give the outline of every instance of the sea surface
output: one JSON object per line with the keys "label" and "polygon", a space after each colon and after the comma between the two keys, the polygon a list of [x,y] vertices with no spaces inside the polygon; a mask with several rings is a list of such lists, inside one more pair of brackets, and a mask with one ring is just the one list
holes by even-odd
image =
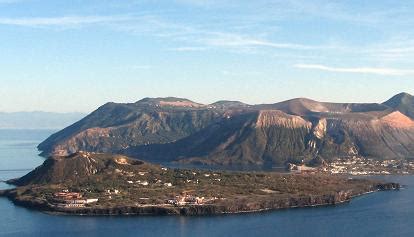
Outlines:
{"label": "sea surface", "polygon": [[[331,207],[296,209],[258,213],[200,217],[161,216],[143,217],[88,217],[51,215],[15,206],[7,198],[0,198],[0,236],[94,236],[104,237],[109,236],[198,236],[303,236],[414,236],[414,176],[388,176],[379,178],[399,182],[407,186],[403,190],[375,193],[356,198],[349,203]],[[49,130],[0,130],[0,181],[18,177],[23,175],[43,162],[43,158],[38,156],[36,145],[55,131]],[[0,183],[0,189],[10,188],[4,183]]]}

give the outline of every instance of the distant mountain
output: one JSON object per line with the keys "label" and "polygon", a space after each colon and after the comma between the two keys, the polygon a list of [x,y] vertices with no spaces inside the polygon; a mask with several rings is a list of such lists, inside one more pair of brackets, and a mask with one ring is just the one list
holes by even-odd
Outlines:
{"label": "distant mountain", "polygon": [[414,157],[414,121],[408,115],[413,112],[406,99],[401,99],[403,107],[393,106],[386,102],[382,104],[372,103],[329,103],[300,98],[273,104],[248,105],[238,101],[221,101],[207,105],[196,103],[186,99],[169,97],[170,98],[147,98],[131,104],[107,103],[80,121],[54,134],[38,146],[45,156],[53,154],[66,155],[82,150],[87,151],[119,153],[150,161],[176,161],[188,163],[200,163],[210,165],[244,165],[277,166],[286,164],[287,162],[317,164],[324,160],[357,156],[370,157],[377,159],[401,159]]}
{"label": "distant mountain", "polygon": [[40,112],[16,112],[10,113],[0,112],[0,129],[60,129],[65,127],[81,119],[86,115],[79,113],[62,113]]}
{"label": "distant mountain", "polygon": [[411,118],[414,119],[414,98],[412,95],[405,93],[401,93],[397,95],[396,95],[387,101],[383,103],[385,105],[393,108],[397,110]]}

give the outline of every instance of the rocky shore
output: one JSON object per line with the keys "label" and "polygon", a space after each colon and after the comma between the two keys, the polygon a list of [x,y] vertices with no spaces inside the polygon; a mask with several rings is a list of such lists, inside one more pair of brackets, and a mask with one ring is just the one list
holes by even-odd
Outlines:
{"label": "rocky shore", "polygon": [[336,205],[351,201],[352,198],[366,194],[379,191],[400,190],[400,184],[396,183],[380,183],[372,186],[368,189],[355,193],[351,190],[340,191],[333,194],[317,196],[313,195],[298,197],[290,197],[285,199],[267,198],[248,203],[238,202],[235,200],[224,200],[216,204],[178,206],[165,204],[153,205],[146,205],[136,206],[128,204],[112,207],[95,207],[73,208],[64,208],[53,205],[45,201],[39,201],[35,199],[25,198],[19,195],[16,189],[4,190],[0,190],[0,196],[4,196],[8,198],[16,205],[49,213],[57,214],[78,215],[183,215],[188,216],[207,215],[230,214],[256,212],[283,209]]}

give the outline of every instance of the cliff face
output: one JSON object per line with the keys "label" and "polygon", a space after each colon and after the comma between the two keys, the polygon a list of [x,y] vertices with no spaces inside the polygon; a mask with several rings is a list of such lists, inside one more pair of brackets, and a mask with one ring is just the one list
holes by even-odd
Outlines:
{"label": "cliff face", "polygon": [[44,155],[56,154],[67,155],[79,150],[101,152],[122,153],[145,160],[194,162],[212,165],[265,165],[269,166],[282,165],[288,162],[306,162],[322,158],[326,160],[338,157],[364,156],[379,159],[401,159],[414,157],[414,122],[407,111],[397,111],[398,103],[371,104],[327,103],[303,99],[296,99],[274,104],[248,105],[235,101],[221,101],[208,106],[177,98],[147,98],[132,104],[119,104],[109,103],[103,106],[77,123],[53,135],[38,146]]}
{"label": "cliff face", "polygon": [[[164,206],[160,205],[148,206],[138,206],[128,205],[112,207],[107,207],[67,208],[62,208],[48,204],[49,202],[30,199],[18,195],[16,191],[7,191],[2,195],[9,197],[14,203],[14,204],[41,211],[68,214],[73,215],[181,215],[188,216],[211,215],[235,213],[256,212],[261,211],[294,208],[312,207],[317,206],[335,205],[350,201],[353,196],[351,190],[346,191],[341,191],[331,194],[310,196],[292,197],[283,199],[273,198],[275,199],[268,198],[251,202],[244,202],[240,200],[226,200],[219,204],[209,205],[192,205],[180,207],[176,206]],[[365,192],[373,191],[377,191],[373,185],[372,190],[369,187]],[[388,186],[394,184],[385,184],[382,186]]]}

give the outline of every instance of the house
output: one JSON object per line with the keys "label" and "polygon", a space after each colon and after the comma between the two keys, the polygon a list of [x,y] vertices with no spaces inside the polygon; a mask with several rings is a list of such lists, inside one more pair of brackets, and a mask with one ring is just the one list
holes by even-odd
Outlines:
{"label": "house", "polygon": [[176,205],[177,205],[177,200],[175,199],[168,199],[167,202],[167,204]]}
{"label": "house", "polygon": [[54,197],[62,199],[78,199],[82,197],[83,196],[79,193],[75,192],[56,192],[58,193],[54,193]]}
{"label": "house", "polygon": [[108,194],[119,194],[120,192],[120,191],[116,189],[112,190],[109,189],[105,192]]}
{"label": "house", "polygon": [[94,203],[98,201],[98,199],[74,199],[70,200],[65,200],[64,203],[60,203],[56,205],[59,207],[70,208],[74,208],[85,207],[85,204],[89,204]]}
{"label": "house", "polygon": [[56,206],[63,208],[78,208],[85,207],[85,204],[78,204],[72,203],[68,203],[66,204],[59,204]]}
{"label": "house", "polygon": [[176,196],[176,198],[174,199],[170,199],[166,200],[166,203],[169,204],[178,206],[193,205],[202,205],[209,201],[214,200],[212,199],[206,199],[203,197],[194,196],[190,195],[179,195],[181,196]]}
{"label": "house", "polygon": [[199,205],[204,203],[204,199],[206,198],[202,197],[196,197],[196,204],[200,204]]}
{"label": "house", "polygon": [[149,184],[147,181],[142,181],[144,182],[140,182],[141,185],[146,186]]}
{"label": "house", "polygon": [[75,199],[71,200],[66,200],[66,204],[85,204],[88,202],[84,199]]}
{"label": "house", "polygon": [[95,198],[96,199],[86,199],[86,203],[88,204],[98,202],[99,199]]}

